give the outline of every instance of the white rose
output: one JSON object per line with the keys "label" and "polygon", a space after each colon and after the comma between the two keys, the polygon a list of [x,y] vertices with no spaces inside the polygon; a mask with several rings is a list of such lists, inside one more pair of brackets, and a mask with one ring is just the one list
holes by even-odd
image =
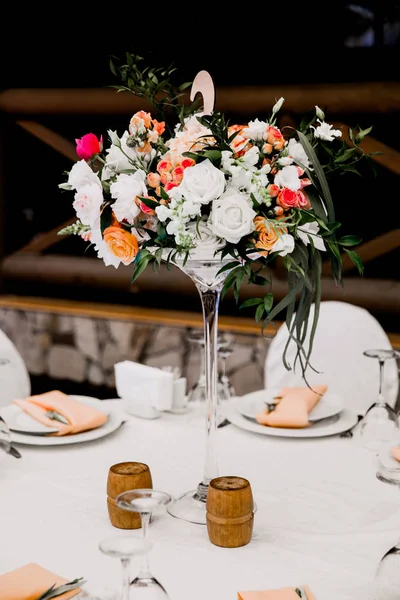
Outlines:
{"label": "white rose", "polygon": [[180,189],[185,199],[194,203],[207,204],[219,197],[223,193],[225,186],[225,177],[223,173],[213,165],[208,158],[205,161],[185,169],[183,178]]}
{"label": "white rose", "polygon": [[296,191],[301,188],[301,185],[296,166],[290,165],[292,166],[286,166],[281,169],[274,178],[274,182],[278,187],[282,188],[286,187],[294,191]]}
{"label": "white rose", "polygon": [[320,125],[315,128],[313,126],[314,132],[315,137],[325,141],[333,141],[337,137],[341,137],[342,133],[340,130],[332,128],[332,125],[318,119],[317,119]]}
{"label": "white rose", "polygon": [[298,161],[303,165],[307,167],[311,167],[309,160],[305,151],[301,143],[297,141],[293,138],[291,138],[288,143],[287,150],[288,148],[288,155],[294,159]]}
{"label": "white rose", "polygon": [[319,225],[315,222],[309,222],[297,228],[297,237],[299,237],[305,245],[309,245],[309,236],[311,236],[314,244],[315,248],[321,251],[325,251],[326,250],[324,242],[322,238],[317,235],[319,231]]}
{"label": "white rose", "polygon": [[75,195],[75,199],[73,205],[77,215],[82,224],[92,227],[96,220],[100,218],[100,209],[103,199],[102,189],[96,183],[90,183],[79,188]]}
{"label": "white rose", "polygon": [[251,233],[254,229],[254,225],[253,221],[256,215],[247,196],[233,189],[228,189],[221,197],[213,202],[211,216],[210,214],[209,226],[215,235],[229,242],[236,244],[243,237]]}
{"label": "white rose", "polygon": [[257,146],[253,146],[243,155],[245,156],[241,157],[240,162],[244,164],[245,166],[249,168],[255,166],[259,159],[259,149]]}
{"label": "white rose", "polygon": [[107,245],[103,239],[101,234],[100,225],[100,218],[94,225],[91,232],[91,236],[90,240],[93,245],[94,243],[94,248],[97,253],[98,258],[102,259],[106,266],[114,266],[116,269],[119,265],[120,261],[115,255],[111,253]]}
{"label": "white rose", "polygon": [[190,250],[190,258],[200,260],[205,260],[214,258],[215,253],[221,250],[225,247],[226,243],[225,241],[220,239],[215,235],[206,222],[200,221],[199,223],[191,222],[186,227],[187,231],[193,235],[193,241],[196,247]]}
{"label": "white rose", "polygon": [[276,243],[272,247],[270,252],[278,252],[281,256],[285,256],[288,254],[292,253],[295,247],[295,242],[293,237],[289,234],[282,234],[278,239]]}
{"label": "white rose", "polygon": [[246,139],[251,139],[255,141],[263,141],[263,136],[267,128],[267,123],[263,121],[259,121],[258,119],[253,120],[255,121],[250,121],[247,127],[243,129],[242,134]]}
{"label": "white rose", "polygon": [[81,160],[74,164],[69,174],[68,183],[70,187],[76,190],[82,187],[92,183],[97,185],[101,189],[102,187],[101,182],[96,173],[94,173],[88,164],[83,160]]}
{"label": "white rose", "polygon": [[113,206],[113,211],[116,217],[119,221],[126,220],[131,224],[133,224],[135,217],[140,213],[140,209],[135,201],[137,196],[147,196],[147,189],[144,182],[146,175],[144,171],[139,170],[132,174],[120,174],[115,181],[110,187],[111,197],[117,199]]}

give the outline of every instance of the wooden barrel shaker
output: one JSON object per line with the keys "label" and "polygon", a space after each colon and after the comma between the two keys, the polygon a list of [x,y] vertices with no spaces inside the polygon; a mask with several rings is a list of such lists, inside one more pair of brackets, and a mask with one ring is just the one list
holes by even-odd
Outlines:
{"label": "wooden barrel shaker", "polygon": [[124,462],[113,465],[109,470],[107,485],[107,502],[109,517],[113,526],[122,529],[137,529],[141,527],[141,519],[139,513],[127,511],[117,506],[114,499],[123,492],[135,489],[147,489],[153,487],[151,474],[148,466],[144,463],[132,462]]}
{"label": "wooden barrel shaker", "polygon": [[254,506],[252,492],[249,481],[243,478],[234,476],[226,476],[213,479],[209,484],[207,500],[207,526],[209,538],[214,545],[231,548],[247,545],[250,541],[252,536],[254,519]]}

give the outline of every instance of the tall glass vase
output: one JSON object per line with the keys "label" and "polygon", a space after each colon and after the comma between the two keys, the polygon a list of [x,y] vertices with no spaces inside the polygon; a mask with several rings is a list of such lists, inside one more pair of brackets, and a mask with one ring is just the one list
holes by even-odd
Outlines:
{"label": "tall glass vase", "polygon": [[167,510],[173,516],[193,523],[206,524],[206,502],[209,482],[218,475],[218,460],[216,443],[217,433],[217,388],[218,366],[217,349],[218,327],[218,315],[220,296],[228,271],[218,274],[220,269],[232,261],[231,257],[227,259],[198,260],[190,258],[183,266],[183,262],[174,258],[174,263],[186,274],[190,277],[195,284],[199,292],[202,304],[204,332],[204,356],[206,399],[206,441],[204,475],[197,488],[185,493],[169,506]]}

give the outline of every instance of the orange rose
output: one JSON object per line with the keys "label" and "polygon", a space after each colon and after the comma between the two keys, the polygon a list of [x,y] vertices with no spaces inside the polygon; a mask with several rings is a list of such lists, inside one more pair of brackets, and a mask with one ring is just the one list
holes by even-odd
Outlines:
{"label": "orange rose", "polygon": [[138,242],[135,236],[131,233],[119,227],[111,226],[104,230],[103,237],[111,253],[119,259],[123,264],[128,265],[133,262],[139,250]]}
{"label": "orange rose", "polygon": [[149,186],[154,188],[158,188],[160,184],[160,176],[158,173],[154,173],[150,172],[147,177],[147,179]]}
{"label": "orange rose", "polygon": [[273,146],[275,150],[280,150],[284,147],[285,141],[282,134],[278,128],[272,126],[268,126],[266,131],[264,135],[264,138],[269,144]]}
{"label": "orange rose", "polygon": [[135,113],[135,115],[131,118],[134,119],[135,119],[135,117],[144,121],[144,125],[147,129],[150,128],[151,122],[152,122],[151,115],[151,114],[142,110]]}
{"label": "orange rose", "polygon": [[254,219],[255,230],[259,232],[258,238],[254,246],[259,250],[261,250],[260,254],[263,256],[267,256],[268,253],[274,245],[278,240],[278,235],[273,226],[262,216],[259,216]]}
{"label": "orange rose", "polygon": [[280,189],[277,185],[273,184],[269,184],[267,187],[267,193],[273,198],[279,195]]}
{"label": "orange rose", "polygon": [[184,172],[185,169],[182,167],[176,167],[172,172],[172,178],[173,182],[179,185],[181,182],[183,178]]}

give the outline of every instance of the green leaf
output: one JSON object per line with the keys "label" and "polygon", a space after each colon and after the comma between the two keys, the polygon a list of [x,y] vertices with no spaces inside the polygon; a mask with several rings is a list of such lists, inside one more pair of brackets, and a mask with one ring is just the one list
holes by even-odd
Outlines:
{"label": "green leaf", "polygon": [[338,240],[338,244],[340,245],[349,247],[353,246],[358,245],[360,244],[362,240],[360,237],[352,235],[346,235],[348,236],[344,236]]}
{"label": "green leaf", "polygon": [[242,303],[239,308],[241,308],[240,309],[258,305],[260,304],[264,304],[264,303],[263,299],[257,298],[250,298]]}
{"label": "green leaf", "polygon": [[[142,255],[142,256],[138,262],[133,274],[131,283],[133,284],[145,270],[150,262],[154,259],[150,252],[146,250],[146,254]],[[138,256],[140,256],[140,252]]]}
{"label": "green leaf", "polygon": [[352,129],[350,127],[348,130],[350,140],[353,142],[354,142],[354,133]]}
{"label": "green leaf", "polygon": [[297,130],[299,140],[313,167],[322,191],[323,198],[325,202],[328,214],[328,221],[335,221],[334,207],[328,183],[322,167],[315,153],[315,152],[307,138],[302,132]]}
{"label": "green leaf", "polygon": [[161,185],[160,190],[161,198],[165,200],[169,200],[169,197],[167,193],[163,187]]}
{"label": "green leaf", "polygon": [[118,77],[118,75],[119,75],[112,59],[110,59],[109,64],[110,69],[114,76]]}
{"label": "green leaf", "polygon": [[364,138],[367,135],[372,131],[373,127],[371,126],[364,130],[360,130],[358,134],[356,135],[355,140],[356,144],[360,143]]}
{"label": "green leaf", "polygon": [[191,86],[193,82],[189,81],[190,82],[186,82],[180,85],[178,89],[180,90],[178,91],[183,91]]}
{"label": "green leaf", "polygon": [[290,289],[288,293],[271,311],[265,320],[263,324],[263,330],[268,323],[269,323],[283,310],[295,299],[297,295],[300,291],[303,285],[302,279],[299,279],[295,285]]}
{"label": "green leaf", "polygon": [[139,197],[141,196],[137,197],[149,208],[154,210],[156,208],[160,206],[160,205],[158,202],[151,199],[147,197]]}
{"label": "green leaf", "polygon": [[233,261],[224,266],[218,271],[217,275],[222,273],[226,271],[234,268],[238,266],[238,262],[237,261]]}
{"label": "green leaf", "polygon": [[265,309],[264,308],[264,302],[257,307],[255,315],[255,319],[257,323],[260,321],[263,315]]}
{"label": "green leaf", "polygon": [[190,158],[196,161],[196,162],[199,160],[200,156],[199,154],[187,151],[182,154],[185,157]]}
{"label": "green leaf", "polygon": [[364,274],[364,266],[361,259],[358,254],[354,251],[344,248],[344,250],[350,258],[353,263],[357,268],[361,276]]}
{"label": "green leaf", "polygon": [[270,312],[273,305],[274,297],[272,293],[268,293],[268,294],[264,296],[264,300],[263,300],[265,312],[268,314]]}
{"label": "green leaf", "polygon": [[349,148],[351,149],[347,149],[342,153],[336,157],[335,156],[334,162],[339,164],[343,163],[353,156],[356,151],[357,153],[357,148]]}
{"label": "green leaf", "polygon": [[203,156],[204,156],[210,159],[211,162],[216,162],[221,160],[221,152],[218,150],[208,150],[204,152],[203,151]]}

